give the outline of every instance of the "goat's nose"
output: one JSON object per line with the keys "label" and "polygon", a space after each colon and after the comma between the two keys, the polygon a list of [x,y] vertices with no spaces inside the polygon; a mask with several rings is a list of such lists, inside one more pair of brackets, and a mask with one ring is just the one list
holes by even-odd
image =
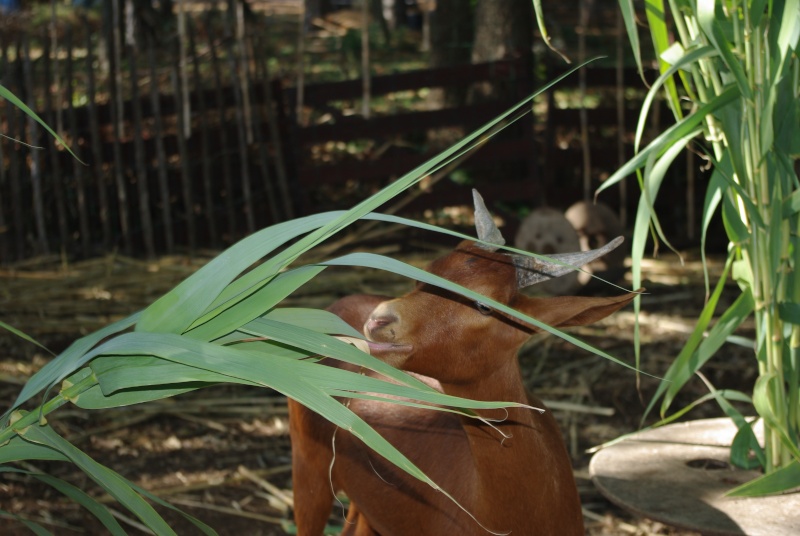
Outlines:
{"label": "goat's nose", "polygon": [[364,328],[366,333],[365,334],[369,336],[373,332],[391,324],[398,320],[396,316],[389,314],[385,315],[371,316],[366,323]]}

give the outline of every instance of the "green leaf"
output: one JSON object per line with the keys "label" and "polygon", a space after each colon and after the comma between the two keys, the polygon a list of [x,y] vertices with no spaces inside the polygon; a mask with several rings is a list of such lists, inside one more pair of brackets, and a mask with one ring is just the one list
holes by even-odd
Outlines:
{"label": "green leaf", "polygon": [[49,387],[69,376],[92,358],[86,357],[86,353],[99,342],[132,326],[137,322],[140,312],[126,318],[113,323],[72,343],[64,352],[48,363],[28,380],[10,409],[4,414],[3,421],[16,408],[44,389]]}
{"label": "green leaf", "polygon": [[748,100],[752,100],[752,93],[742,65],[734,55],[731,49],[732,45],[726,40],[719,23],[715,15],[715,9],[719,4],[714,0],[697,0],[696,14],[697,20],[704,33],[708,39],[721,56],[726,66],[735,79],[739,88],[741,94]]}
{"label": "green leaf", "polygon": [[27,528],[33,533],[39,536],[52,536],[52,533],[40,525],[21,516],[4,510],[0,509],[0,517],[5,517],[13,519],[17,521],[23,525]]}
{"label": "green leaf", "polygon": [[[318,228],[340,217],[344,212],[338,211],[309,216],[271,226],[243,239],[227,249],[185,280],[144,310],[136,328],[140,331],[179,333],[183,332],[207,310],[225,288],[242,272],[263,257],[294,238]],[[259,275],[260,280],[265,280],[278,273],[281,267],[275,267],[273,272]]]}
{"label": "green leaf", "polygon": [[[489,408],[508,407],[512,403],[471,401],[450,396],[435,390],[411,376],[380,361],[348,344],[315,332],[286,324],[273,322],[272,330],[264,332],[273,339],[290,341],[293,345],[372,369],[400,383],[393,385],[362,375],[309,362],[247,351],[238,350],[233,346],[220,346],[172,334],[127,333],[107,343],[98,350],[110,354],[107,358],[93,362],[98,380],[105,394],[148,385],[173,385],[179,382],[224,380],[230,382],[272,388],[287,395],[295,390],[292,384],[302,380],[304,386],[320,391],[327,389],[346,389],[379,392],[391,389],[392,394],[437,404],[474,408]],[[153,365],[145,356],[156,357],[182,366],[159,365],[160,371],[144,376],[146,368]],[[128,374],[128,366],[135,367],[142,373]],[[271,322],[262,320],[264,326],[269,326]]]}
{"label": "green leaf", "polygon": [[[671,59],[671,63],[667,69],[660,75],[649,89],[643,102],[640,111],[634,138],[634,147],[637,152],[643,136],[647,118],[653,103],[660,93],[662,88],[671,78],[676,72],[698,62],[702,59],[715,56],[717,53],[712,47],[704,46],[689,51],[685,51],[677,58]],[[678,42],[674,46],[680,46]]]}
{"label": "green leaf", "polygon": [[[659,69],[661,73],[667,72],[669,65],[661,57],[663,53],[669,49],[670,45],[664,4],[662,0],[645,0],[645,10],[647,19],[656,56],[659,60]],[[668,102],[676,118],[680,120],[683,118],[676,86],[673,78],[669,77],[664,84]]]}
{"label": "green leaf", "polygon": [[706,296],[710,295],[710,287],[709,274],[706,255],[706,248],[708,229],[716,211],[722,199],[725,182],[719,170],[716,166],[709,180],[704,201],[702,216],[701,245],[700,251],[703,268]]}
{"label": "green leaf", "polygon": [[34,339],[23,332],[19,330],[0,320],[0,328],[5,329],[15,335],[29,342],[34,344],[44,350],[51,355],[56,355],[43,345]]}
{"label": "green leaf", "polygon": [[800,462],[793,460],[790,464],[742,485],[728,492],[725,496],[734,497],[754,497],[763,496],[780,493],[796,488],[800,485]]}
{"label": "green leaf", "polygon": [[141,496],[132,489],[127,481],[115,472],[97,462],[62,438],[47,426],[34,425],[18,432],[22,437],[35,444],[48,446],[61,452],[72,462],[120,503],[136,515],[148,528],[161,535],[174,535],[175,533],[169,526]]}
{"label": "green leaf", "polygon": [[68,461],[67,457],[59,451],[46,445],[33,444],[16,435],[0,448],[0,464],[18,461],[38,460],[59,461]]}
{"label": "green leaf", "polygon": [[780,442],[795,459],[795,461],[800,460],[800,449],[793,438],[789,436],[788,428],[783,417],[785,408],[771,396],[771,391],[781,392],[784,388],[784,383],[775,372],[762,372],[757,379],[753,391],[753,404],[760,417],[764,419],[765,425],[780,437]]}
{"label": "green leaf", "polygon": [[[765,455],[763,449],[760,445],[753,431],[751,424],[745,422],[744,426],[739,427],[731,445],[730,454],[731,463],[736,466],[745,469],[754,469],[765,466]],[[755,453],[755,457],[751,457],[751,453]]]}
{"label": "green leaf", "polygon": [[[647,407],[643,419],[649,414],[656,402],[660,398],[671,389],[672,395],[665,396],[661,408],[661,416],[665,415],[671,404],[674,395],[697,370],[698,366],[691,366],[695,352],[703,340],[704,334],[711,321],[718,302],[724,288],[724,284],[732,262],[732,258],[730,255],[713,293],[705,305],[689,338],[669,368]],[[677,389],[671,386],[677,381],[678,383]]]}
{"label": "green leaf", "polygon": [[[753,311],[754,303],[751,293],[746,291],[741,294],[736,300],[721,316],[708,334],[691,353],[684,354],[683,350],[673,363],[665,376],[666,380],[670,382],[662,406],[662,412],[666,410],[678,392],[694,373],[700,369],[717,351],[726,342],[727,338]],[[719,296],[713,301],[715,307]],[[697,329],[693,332],[693,336],[697,333]]]}
{"label": "green leaf", "polygon": [[778,307],[780,319],[787,323],[800,325],[800,303],[792,302],[781,302]]}
{"label": "green leaf", "polygon": [[800,40],[800,24],[797,23],[800,18],[800,0],[785,0],[781,2],[774,3],[773,18],[770,22],[770,30],[767,35],[777,52],[779,60],[777,63],[778,67],[773,75],[776,77],[782,74],[787,63],[792,57],[792,53],[797,50],[798,44]]}
{"label": "green leaf", "polygon": [[722,211],[723,223],[730,242],[739,246],[750,240],[750,231],[745,223],[742,219],[737,207],[734,205],[733,196],[729,194],[723,197]]}
{"label": "green leaf", "polygon": [[354,329],[339,317],[331,312],[322,310],[302,308],[276,308],[267,313],[264,318],[270,320],[284,323],[323,333],[363,338],[363,334]]}
{"label": "green leaf", "polygon": [[62,138],[53,130],[32,110],[9,90],[0,84],[0,97],[4,98],[9,101],[18,108],[37,122],[49,133],[77,160],[83,165],[87,165],[77,157]]}
{"label": "green leaf", "polygon": [[101,522],[106,529],[113,535],[125,535],[125,532],[116,520],[111,514],[107,507],[73,485],[65,481],[43,473],[34,472],[8,467],[0,467],[0,472],[11,472],[29,475],[52,487],[67,497],[72,501],[84,507]]}
{"label": "green leaf", "polygon": [[666,130],[658,136],[644,149],[627,162],[606,180],[596,191],[596,195],[609,188],[642,167],[653,154],[659,155],[668,147],[696,129],[705,119],[709,115],[737,100],[739,96],[736,86],[729,86],[725,91],[707,103],[700,106],[697,110]]}
{"label": "green leaf", "polygon": [[636,25],[636,18],[633,4],[633,0],[619,0],[619,8],[622,15],[628,37],[640,77],[644,80],[644,76],[641,57],[641,48],[639,40],[638,31]]}
{"label": "green leaf", "polygon": [[210,341],[232,332],[244,324],[260,316],[319,274],[325,267],[309,265],[300,267],[277,275],[245,298],[237,302],[236,307],[221,307],[195,321],[186,333],[189,337],[201,340]]}
{"label": "green leaf", "polygon": [[538,27],[543,40],[550,49],[557,54],[567,63],[571,63],[568,57],[561,52],[552,45],[545,23],[541,4],[543,0],[532,0],[533,5]]}

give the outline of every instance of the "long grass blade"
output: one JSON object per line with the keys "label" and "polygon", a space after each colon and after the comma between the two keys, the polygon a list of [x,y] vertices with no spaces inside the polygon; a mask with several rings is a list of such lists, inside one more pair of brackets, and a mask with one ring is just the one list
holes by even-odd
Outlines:
{"label": "long grass blade", "polygon": [[89,477],[104,489],[121,504],[135,514],[145,525],[158,534],[167,535],[176,534],[171,528],[151,506],[138,495],[122,477],[115,472],[97,462],[65,440],[47,426],[34,425],[18,432],[22,437],[35,444],[46,445],[61,452],[66,456]]}
{"label": "long grass blade", "polygon": [[100,521],[109,533],[116,536],[121,536],[126,534],[115,518],[111,514],[107,507],[93,498],[77,487],[61,479],[42,473],[27,471],[20,469],[8,467],[0,467],[0,472],[12,472],[32,476],[66,496],[72,501],[84,507],[96,518]]}
{"label": "long grass blade", "polygon": [[746,483],[728,492],[725,496],[734,497],[755,497],[764,496],[781,493],[800,486],[800,462],[794,459],[791,463],[773,472]]}
{"label": "long grass blade", "polygon": [[0,97],[5,99],[21,110],[27,115],[34,119],[38,123],[52,136],[78,161],[85,166],[87,164],[80,160],[75,153],[71,150],[66,142],[44,121],[21,100],[8,89],[1,85],[0,86]]}
{"label": "long grass blade", "polygon": [[26,382],[10,409],[4,415],[1,421],[5,421],[12,411],[43,390],[62,380],[82,366],[87,362],[86,353],[98,343],[103,340],[127,329],[134,325],[139,320],[139,312],[126,318],[113,323],[72,343],[64,352],[48,363]]}

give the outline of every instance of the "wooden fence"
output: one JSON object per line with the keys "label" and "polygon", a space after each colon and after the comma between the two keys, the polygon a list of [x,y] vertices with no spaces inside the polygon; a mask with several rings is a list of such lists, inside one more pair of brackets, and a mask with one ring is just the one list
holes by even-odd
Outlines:
{"label": "wooden fence", "polygon": [[[141,256],[222,247],[266,225],[328,208],[346,208],[427,159],[442,147],[434,133],[443,131],[451,142],[508,108],[559,71],[536,68],[531,58],[373,77],[371,93],[377,111],[369,120],[342,112],[361,98],[362,83],[358,80],[304,86],[302,96],[304,118],[296,116],[298,93],[291,83],[270,77],[268,59],[276,54],[258,28],[237,36],[229,25],[207,15],[186,20],[185,41],[160,41],[151,33],[134,34],[117,46],[108,26],[84,19],[77,25],[65,25],[54,48],[50,33],[20,32],[0,36],[0,81],[36,111],[66,139],[81,161],[54,145],[41,127],[9,103],[0,101],[0,177],[0,264],[45,254],[88,256],[115,249]],[[430,179],[426,193],[406,200],[405,210],[417,212],[468,201],[469,186],[479,187],[490,201],[536,207],[545,201],[562,209],[581,197],[581,144],[576,141],[579,109],[555,105],[552,91],[538,111],[470,155],[457,182],[446,179],[431,187],[445,172]],[[635,113],[621,114],[607,98],[588,113],[591,141],[592,179],[596,184],[619,163],[618,139],[623,139],[628,157]],[[487,81],[505,86],[502,96],[436,109],[425,109],[424,92],[455,87],[469,88]],[[597,68],[587,71],[587,87],[601,95],[643,87],[634,71]],[[576,77],[566,79],[558,89],[574,93]],[[639,107],[636,99],[621,103],[632,111]],[[13,139],[43,147],[35,150]],[[412,103],[394,104],[401,99],[418,99]]]}
{"label": "wooden fence", "polygon": [[[280,142],[264,42],[256,34],[239,40],[214,30],[213,20],[187,20],[186,43],[158,42],[153,35],[137,35],[124,46],[114,47],[112,40],[93,22],[85,18],[83,31],[67,24],[56,52],[50,50],[50,34],[19,32],[16,39],[6,39],[1,43],[0,70],[3,85],[17,95],[63,136],[80,161],[55,144],[38,124],[8,102],[0,103],[3,137],[0,150],[0,263],[53,252],[86,256],[115,249],[147,256],[188,248],[220,247],[262,227],[294,216]],[[104,72],[102,60],[111,64]]]}

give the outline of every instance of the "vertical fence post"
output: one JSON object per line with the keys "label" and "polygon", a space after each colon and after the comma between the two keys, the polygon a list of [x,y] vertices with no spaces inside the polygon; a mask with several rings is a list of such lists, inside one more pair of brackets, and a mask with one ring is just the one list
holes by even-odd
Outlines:
{"label": "vertical fence post", "polygon": [[[69,224],[67,220],[66,204],[64,190],[65,182],[61,172],[60,157],[56,142],[48,135],[44,139],[50,159],[51,166],[50,173],[43,177],[43,185],[51,187],[55,200],[58,231],[60,249],[65,252],[68,247],[69,235]],[[63,131],[61,112],[54,104],[53,90],[60,96],[59,78],[57,72],[57,59],[53,61],[53,56],[57,57],[59,51],[50,45],[56,43],[55,37],[49,40],[44,36],[43,62],[44,66],[44,91],[45,114],[48,124],[59,132]],[[55,102],[60,104],[61,98],[56,96]],[[53,21],[50,32],[55,32]]]}
{"label": "vertical fence post", "polygon": [[[11,236],[9,230],[9,224],[6,217],[6,213],[3,205],[4,201],[8,204],[9,210],[13,210],[13,206],[8,202],[8,198],[4,193],[0,198],[0,264],[10,261]],[[5,150],[4,146],[7,139],[0,139],[0,192],[7,192],[6,188],[8,183],[8,171],[6,165]],[[7,53],[8,53],[6,40],[2,39],[0,43],[0,73],[2,73],[0,80],[4,87],[8,87],[7,74],[9,70],[8,65]],[[10,128],[13,109],[5,102],[2,109],[5,112],[7,128]],[[13,135],[10,131],[7,135]]]}
{"label": "vertical fence post", "polygon": [[[231,165],[228,150],[229,144],[223,90],[222,72],[213,35],[208,31],[210,52],[215,84],[215,102],[217,109],[219,125],[219,144],[222,158],[223,178],[225,194],[225,202],[228,225],[227,229],[230,241],[235,238],[237,230]],[[210,15],[207,19],[207,26],[211,28],[211,20]]]}
{"label": "vertical fence post", "polygon": [[183,96],[181,88],[179,69],[177,65],[173,65],[171,73],[171,79],[174,96],[176,103],[177,125],[177,134],[179,157],[181,172],[182,194],[186,220],[187,230],[187,238],[190,254],[193,254],[196,248],[196,230],[195,225],[193,193],[189,163],[189,157],[184,129],[180,126],[185,124],[186,119],[183,116],[184,107],[183,102]]}
{"label": "vertical fence post", "polygon": [[112,49],[108,56],[114,59],[111,63],[111,76],[109,77],[110,95],[109,101],[111,106],[113,129],[113,151],[114,155],[113,169],[117,196],[120,226],[123,244],[123,251],[130,255],[132,249],[130,227],[130,222],[126,184],[123,172],[123,164],[121,150],[121,140],[123,133],[123,104],[121,82],[121,41],[119,33],[119,0],[112,0],[111,7],[112,16],[109,30],[111,34],[111,38],[107,40],[109,45]]}
{"label": "vertical fence post", "polygon": [[[13,240],[16,244],[16,257],[19,261],[25,257],[25,230],[22,215],[25,206],[22,199],[20,150],[22,151],[20,143],[14,143],[10,148],[10,176],[12,207],[12,220],[14,232]],[[14,107],[8,111],[10,136],[20,140],[24,138],[25,121],[23,112]],[[22,46],[21,42],[18,38],[16,45],[16,62],[12,65],[12,69],[15,74],[16,83],[15,87],[16,93],[20,98],[24,98],[24,86],[22,78],[22,56],[21,52]]]}
{"label": "vertical fence post", "polygon": [[155,139],[158,173],[159,194],[161,205],[161,213],[164,227],[165,243],[166,252],[170,254],[174,253],[174,235],[168,178],[168,173],[164,143],[164,130],[161,112],[159,86],[159,81],[156,69],[156,61],[153,44],[154,38],[150,33],[147,38],[147,54],[150,72],[150,96],[154,119]]}
{"label": "vertical fence post", "polygon": [[[50,250],[44,211],[41,159],[41,150],[38,146],[39,140],[39,126],[32,117],[28,117],[28,140],[30,145],[35,147],[31,148],[30,172],[33,200],[33,204],[36,233],[36,254],[49,254]],[[26,33],[23,37],[23,79],[25,99],[29,108],[36,109],[33,92],[34,85],[33,78],[33,69],[30,48],[30,36]]]}
{"label": "vertical fence post", "polygon": [[276,100],[273,91],[273,85],[270,79],[270,72],[267,58],[262,56],[260,63],[262,68],[264,83],[264,95],[266,116],[269,129],[269,139],[275,155],[275,165],[276,169],[278,186],[283,206],[283,213],[286,220],[294,218],[294,208],[289,190],[288,179],[284,154],[283,143],[276,113]]}
{"label": "vertical fence post", "polygon": [[[244,119],[243,100],[243,89],[237,71],[236,59],[232,41],[227,39],[226,55],[229,67],[235,100],[235,110],[237,122],[240,175],[247,233],[249,234],[255,232],[255,223],[253,209],[253,199],[249,174],[249,162],[247,148],[247,139]],[[226,19],[226,33],[230,34],[230,19],[234,16],[229,7],[229,15]],[[246,67],[241,65],[242,70]]]}
{"label": "vertical fence post", "polygon": [[[87,102],[90,132],[90,140],[94,178],[97,191],[99,208],[98,214],[100,222],[103,249],[107,249],[110,245],[111,239],[110,212],[109,208],[108,191],[106,183],[106,174],[103,164],[98,114],[96,102],[96,84],[94,70],[94,62],[92,36],[93,32],[85,31],[86,61],[86,71],[88,91]],[[81,14],[81,21],[85,29],[89,27],[89,22],[85,14]]]}
{"label": "vertical fence post", "polygon": [[[625,152],[625,144],[626,130],[625,115],[624,56],[624,40],[625,32],[621,10],[616,9],[616,66],[615,70],[616,80],[617,143],[617,163],[618,167],[622,167],[627,160]],[[620,208],[619,213],[621,226],[626,229],[627,221],[627,181],[623,180],[619,184]]]}
{"label": "vertical fence post", "polygon": [[205,96],[205,89],[203,85],[200,70],[200,64],[196,44],[195,22],[188,18],[188,40],[193,69],[192,74],[193,83],[197,97],[198,114],[200,133],[202,180],[203,185],[206,219],[209,238],[207,244],[214,248],[218,247],[218,238],[216,222],[214,188],[211,177],[210,146],[207,112],[208,113]]}
{"label": "vertical fence post", "polygon": [[[265,139],[263,126],[265,121],[258,115],[259,120],[254,124],[254,130],[255,142],[259,150],[259,156],[266,198],[270,211],[272,222],[277,222],[281,221],[278,205],[269,167],[269,161],[267,141]],[[269,85],[269,80],[264,76],[261,67],[260,69],[261,62],[255,63],[254,85],[261,75],[261,83],[265,85]],[[258,57],[255,50],[251,48],[250,55],[254,60]],[[250,47],[255,47],[255,39],[250,39]],[[266,101],[262,103],[265,108],[270,106],[270,102]]]}
{"label": "vertical fence post", "polygon": [[140,220],[143,236],[146,254],[148,258],[154,258],[155,250],[148,179],[147,171],[150,167],[145,161],[142,125],[142,113],[139,95],[137,62],[138,63],[136,32],[132,0],[126,0],[125,7],[126,35],[126,45],[130,75],[131,101],[133,112],[133,129],[135,172],[137,184]]}
{"label": "vertical fence post", "polygon": [[[89,211],[86,198],[86,188],[83,165],[77,158],[72,158],[79,223],[81,250],[84,257],[88,257],[90,253],[90,246],[91,242],[89,220]],[[65,45],[67,50],[66,67],[66,82],[68,105],[68,116],[71,144],[74,151],[81,155],[80,139],[74,102],[74,68],[73,33],[72,26],[68,25],[66,31],[66,41]]]}

